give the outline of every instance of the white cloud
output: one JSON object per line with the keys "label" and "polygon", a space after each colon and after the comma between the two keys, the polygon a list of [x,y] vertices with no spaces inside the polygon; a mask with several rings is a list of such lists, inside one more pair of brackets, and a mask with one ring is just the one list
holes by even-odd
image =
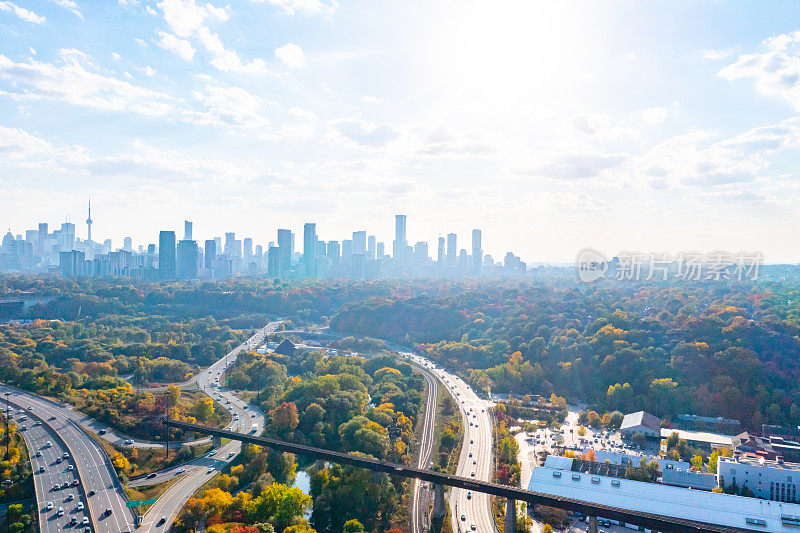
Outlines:
{"label": "white cloud", "polygon": [[610,154],[591,152],[578,152],[574,153],[564,153],[553,158],[549,161],[530,170],[525,173],[533,175],[557,179],[571,180],[591,178],[597,177],[607,170],[617,167],[626,159],[624,155],[618,154]]}
{"label": "white cloud", "polygon": [[72,146],[57,147],[44,139],[21,129],[0,126],[0,154],[7,165],[19,168],[61,171],[78,167],[89,161],[88,151],[84,147]]}
{"label": "white cloud", "polygon": [[[248,61],[243,61],[235,50],[226,48],[217,34],[211,31],[207,24],[217,21],[228,21],[227,9],[218,8],[208,3],[204,5],[197,5],[194,0],[162,0],[158,4],[164,15],[165,20],[177,37],[197,39],[213,57],[210,63],[216,68],[225,72],[252,73],[264,73],[268,72],[265,60],[258,58]],[[188,55],[188,49],[183,46],[184,58]]]}
{"label": "white cloud", "polygon": [[324,14],[331,15],[338,7],[338,2],[332,0],[328,3],[321,2],[320,0],[254,0],[260,2],[266,1],[273,5],[278,7],[288,14],[294,14],[298,12],[311,15],[316,14]]}
{"label": "white cloud", "polygon": [[61,49],[59,63],[38,62],[32,59],[29,63],[15,62],[4,55],[0,55],[0,78],[10,81],[13,86],[25,86],[24,90],[4,93],[14,99],[53,99],[76,105],[111,111],[128,111],[140,114],[155,116],[167,114],[171,109],[171,98],[167,95],[92,71],[91,58],[82,52],[72,49]]}
{"label": "white cloud", "polygon": [[4,1],[0,1],[0,11],[10,12],[25,21],[37,24],[45,23],[46,17],[37,15],[36,13],[27,9],[20,7],[13,2],[2,0]]}
{"label": "white cloud", "polygon": [[695,52],[700,58],[707,60],[718,60],[725,59],[734,53],[730,50],[723,50],[709,49],[707,50],[699,50]]}
{"label": "white cloud", "polygon": [[111,55],[114,60],[117,61],[121,59],[121,55],[115,52],[114,51]]}
{"label": "white cloud", "polygon": [[83,17],[81,13],[78,8],[78,6],[76,2],[72,0],[52,0],[50,1],[65,9],[70,11],[78,17],[82,19]]}
{"label": "white cloud", "polygon": [[274,51],[275,56],[288,67],[294,69],[301,68],[306,65],[306,60],[304,52],[298,45],[291,43],[287,43],[287,44],[279,48]]}
{"label": "white cloud", "polygon": [[332,120],[327,123],[328,139],[334,141],[344,141],[367,147],[382,147],[398,139],[401,135],[400,131],[392,125],[383,123],[379,124],[370,123],[358,118],[342,119]]}
{"label": "white cloud", "polygon": [[189,41],[181,39],[173,35],[159,30],[157,42],[158,46],[164,49],[172,52],[178,55],[188,62],[194,57],[195,50]]}
{"label": "white cloud", "polygon": [[150,66],[146,66],[140,69],[145,75],[149,77],[153,77],[157,72],[158,71]]}
{"label": "white cloud", "polygon": [[764,41],[766,52],[740,55],[735,62],[726,66],[718,72],[719,76],[728,80],[752,79],[758,91],[766,95],[781,97],[792,105],[796,110],[800,110],[800,30],[789,34],[781,34]]}
{"label": "white cloud", "polygon": [[657,106],[645,109],[641,113],[642,120],[647,124],[652,126],[659,125],[670,115],[670,111],[666,108]]}
{"label": "white cloud", "polygon": [[291,107],[288,113],[290,116],[312,120],[318,116],[313,111],[309,110],[302,109],[297,107]]}
{"label": "white cloud", "polygon": [[263,102],[260,97],[238,87],[211,85],[207,85],[202,91],[198,90],[193,93],[194,98],[204,106],[205,111],[186,111],[183,115],[184,120],[197,124],[218,126],[230,128],[239,128],[247,130],[256,130],[266,128],[270,123],[269,119],[262,114]]}

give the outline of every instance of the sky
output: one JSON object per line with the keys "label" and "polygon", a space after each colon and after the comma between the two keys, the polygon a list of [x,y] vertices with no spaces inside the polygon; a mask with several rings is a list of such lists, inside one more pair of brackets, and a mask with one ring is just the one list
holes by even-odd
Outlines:
{"label": "sky", "polygon": [[91,196],[94,240],[110,238],[117,247],[127,235],[138,244],[155,243],[159,229],[173,229],[181,236],[183,219],[192,220],[199,241],[231,231],[262,245],[275,240],[277,228],[293,228],[301,243],[303,222],[316,222],[320,239],[340,240],[363,228],[391,247],[396,212],[408,215],[408,240],[431,242],[451,232],[459,233],[459,247],[469,248],[469,231],[482,228],[484,251],[499,260],[510,250],[530,262],[571,262],[584,246],[612,255],[622,252],[742,251],[762,253],[766,262],[800,262],[800,3],[707,0],[546,2],[530,0],[211,0],[0,0],[0,228],[19,234],[41,222],[76,222],[78,237],[86,236],[86,204]]}

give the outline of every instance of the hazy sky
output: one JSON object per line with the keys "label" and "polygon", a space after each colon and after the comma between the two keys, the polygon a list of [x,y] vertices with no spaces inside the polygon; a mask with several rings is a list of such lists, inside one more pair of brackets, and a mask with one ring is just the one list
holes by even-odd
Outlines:
{"label": "hazy sky", "polygon": [[529,261],[570,261],[584,245],[604,252],[758,251],[770,262],[800,261],[800,2],[651,1],[571,2],[436,0],[224,0],[0,0],[0,225],[18,234],[44,220],[55,226],[69,217],[85,237],[86,199],[92,197],[95,240],[132,236],[135,243],[156,242],[158,229],[182,230],[182,219],[193,219],[198,240],[232,231],[266,245],[280,226],[295,229],[300,246],[303,221],[314,221],[323,240],[348,238],[353,230],[366,229],[391,246],[395,213],[407,213],[409,241],[428,240],[456,231],[465,247],[472,227],[483,228],[484,250],[499,259],[510,249]]}

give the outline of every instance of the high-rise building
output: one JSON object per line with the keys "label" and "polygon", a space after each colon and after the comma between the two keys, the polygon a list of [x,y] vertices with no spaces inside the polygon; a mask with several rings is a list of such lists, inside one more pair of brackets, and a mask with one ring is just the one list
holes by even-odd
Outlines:
{"label": "high-rise building", "polygon": [[192,232],[193,234],[192,228],[193,224],[189,221],[184,221],[184,240],[185,240],[189,241],[193,239]]}
{"label": "high-rise building", "polygon": [[216,253],[217,250],[216,245],[216,240],[210,239],[205,241],[204,248],[204,268],[210,271],[213,267],[214,262],[217,256]]}
{"label": "high-rise building", "polygon": [[277,277],[281,275],[281,267],[280,263],[281,259],[280,248],[276,246],[269,246],[267,254],[267,272],[269,276]]}
{"label": "high-rise building", "polygon": [[285,276],[290,270],[292,265],[293,245],[293,239],[291,230],[287,229],[278,229],[277,234],[277,238],[280,258],[277,264],[278,270],[277,276]]}
{"label": "high-rise building", "polygon": [[448,269],[455,269],[457,262],[457,236],[454,232],[447,235],[447,265]]}
{"label": "high-rise building", "polygon": [[481,230],[477,229],[473,229],[472,234],[472,275],[480,275],[483,262],[483,256],[481,238]]}
{"label": "high-rise building", "polygon": [[385,245],[383,242],[380,242],[376,243],[376,258],[380,260],[384,258],[385,254]]}
{"label": "high-rise building", "polygon": [[445,260],[445,237],[438,237],[437,263],[441,266],[444,266]]}
{"label": "high-rise building", "polygon": [[367,246],[367,238],[366,231],[357,231],[352,233],[352,239],[353,255],[362,255],[366,254]]}
{"label": "high-rise building", "polygon": [[37,242],[36,249],[35,253],[40,256],[44,256],[45,252],[45,243],[49,235],[48,223],[38,223],[38,237]]}
{"label": "high-rise building", "polygon": [[192,240],[180,240],[177,245],[177,259],[176,278],[182,280],[189,280],[197,278],[198,255],[198,247],[196,241]]}
{"label": "high-rise building", "polygon": [[246,261],[252,260],[253,252],[253,242],[252,238],[245,238],[243,241],[243,255]]}
{"label": "high-rise building", "polygon": [[376,259],[376,237],[373,235],[369,235],[367,241],[367,258],[372,260]]}
{"label": "high-rise building", "polygon": [[176,273],[176,239],[174,231],[161,231],[159,235],[159,247],[158,251],[159,263],[159,277],[163,280],[170,280],[175,279]]}
{"label": "high-rise building", "polygon": [[317,238],[316,233],[316,223],[305,223],[304,228],[303,257],[303,261],[305,269],[305,275],[308,277],[316,276],[316,264],[315,255]]}
{"label": "high-rise building", "polygon": [[225,241],[223,253],[226,256],[230,258],[235,256],[236,240],[234,232],[227,232],[223,235],[225,236]]}
{"label": "high-rise building", "polygon": [[60,252],[60,265],[61,275],[65,277],[71,277],[80,276],[84,274],[85,255],[84,252],[72,250],[73,251],[64,251]]}
{"label": "high-rise building", "polygon": [[132,251],[132,238],[130,237],[125,237],[123,241],[123,250],[128,251]]}
{"label": "high-rise building", "polygon": [[406,215],[401,215],[399,214],[395,216],[396,227],[395,230],[395,239],[393,243],[393,257],[397,262],[401,264],[403,263],[407,245],[406,228]]}

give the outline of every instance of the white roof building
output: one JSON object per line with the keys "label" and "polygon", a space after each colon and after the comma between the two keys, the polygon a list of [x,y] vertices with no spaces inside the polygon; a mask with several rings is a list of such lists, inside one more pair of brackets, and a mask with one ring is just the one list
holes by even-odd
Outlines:
{"label": "white roof building", "polygon": [[709,446],[713,448],[726,447],[732,449],[733,445],[733,437],[709,432],[693,431],[676,429],[662,428],[660,431],[660,436],[665,439],[669,437],[672,433],[677,433],[679,438],[687,441],[691,444]]}
{"label": "white roof building", "polygon": [[628,510],[696,521],[741,530],[797,533],[800,522],[800,505],[724,494],[602,476],[554,468],[534,467],[528,489],[546,494],[616,507]]}
{"label": "white roof building", "polygon": [[624,434],[631,435],[635,433],[640,433],[649,437],[660,437],[660,424],[661,422],[659,418],[649,413],[642,411],[625,415],[619,431]]}

